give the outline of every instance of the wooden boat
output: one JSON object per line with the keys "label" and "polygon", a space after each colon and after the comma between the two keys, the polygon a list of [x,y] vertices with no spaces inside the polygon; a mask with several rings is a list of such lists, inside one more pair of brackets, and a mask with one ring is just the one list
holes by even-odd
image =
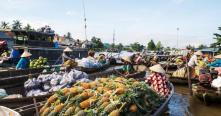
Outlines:
{"label": "wooden boat", "polygon": [[103,71],[110,67],[111,66],[108,62],[108,64],[104,64],[103,66],[96,68],[92,68],[78,67],[80,66],[75,67],[75,69],[86,73],[89,74],[98,72]]}
{"label": "wooden boat", "polygon": [[[18,112],[22,115],[27,116],[36,114],[36,112],[38,112],[40,108],[44,105],[45,101],[40,102],[34,103],[33,103],[26,106],[18,107],[20,108],[15,108],[14,110]],[[159,116],[163,115],[168,108],[168,104],[171,98],[174,93],[174,87],[172,83],[169,83],[170,87],[170,91],[171,89],[170,93],[166,99],[159,108],[154,111],[151,116]],[[104,75],[101,74],[100,72],[98,75],[93,74],[89,76],[95,77],[93,76],[96,76],[97,77],[102,75],[102,76],[112,74],[114,72],[112,71],[106,71],[105,74],[103,73]]]}
{"label": "wooden boat", "polygon": [[161,116],[167,111],[169,102],[172,97],[174,93],[174,87],[172,83],[169,83],[170,87],[170,93],[164,102],[152,115],[153,116]]}
{"label": "wooden boat", "polygon": [[28,69],[22,70],[17,70],[13,69],[13,70],[4,71],[0,72],[0,88],[11,88],[25,84],[23,83],[28,80],[28,77],[33,77],[37,76],[42,73],[42,72],[44,69],[48,69],[50,70],[58,66],[56,65],[53,66],[45,68]]}
{"label": "wooden boat", "polygon": [[[61,54],[62,54],[64,49],[66,46],[59,45],[59,48],[55,48],[55,46],[52,40],[55,36],[55,34],[53,33],[48,33],[40,31],[41,32],[35,31],[30,31],[18,29],[8,29],[6,30],[0,30],[0,34],[1,33],[7,37],[5,38],[0,38],[0,40],[3,40],[11,44],[7,44],[9,45],[8,48],[18,48],[19,52],[22,53],[23,53],[24,50],[28,50],[31,54],[32,53],[31,59],[35,59],[39,57],[40,56],[48,58],[48,62],[51,64],[55,64],[56,63],[60,64],[62,62],[61,58]],[[72,54],[75,58],[79,58],[79,59],[87,56],[88,50],[89,49],[83,48],[73,48],[73,52],[71,52],[71,56]]]}
{"label": "wooden boat", "polygon": [[[186,77],[187,78],[174,77],[170,76],[169,79],[170,82],[174,84],[179,84],[188,85],[188,78]],[[191,78],[191,83],[195,83],[199,82],[198,79],[194,78]]]}
{"label": "wooden boat", "polygon": [[201,85],[198,83],[197,84],[193,84],[192,87],[192,91],[194,96],[200,100],[206,104],[204,105],[208,105],[214,103],[221,103],[221,95],[220,90],[219,90],[215,88],[210,87],[210,84],[209,86]]}
{"label": "wooden boat", "polygon": [[[33,103],[33,99],[37,100],[36,101],[36,102],[40,102],[46,100],[51,94],[50,92],[49,94],[40,96],[32,97],[15,98],[11,99],[1,99],[0,101],[0,105],[5,106],[11,108],[15,108],[20,107],[31,104]],[[113,69],[111,70],[106,71],[90,74],[89,75],[89,79],[94,80],[99,77],[107,77],[109,75],[113,75],[111,74],[117,75],[118,75],[118,74],[115,69]],[[8,94],[20,94],[25,95],[25,89],[22,84],[22,86],[15,87],[11,88],[7,88],[6,90]],[[145,72],[137,72],[139,73],[135,73],[130,76],[131,77],[133,76],[137,78],[138,79],[139,79],[145,76]]]}
{"label": "wooden boat", "polygon": [[17,76],[25,75],[37,73],[41,72],[45,69],[43,68],[36,68],[32,69],[26,69],[22,70],[10,69],[1,70],[0,73],[0,78],[10,77]]}
{"label": "wooden boat", "polygon": [[[188,77],[173,77],[172,75],[174,71],[171,71],[171,70],[167,72],[167,77],[169,77],[169,81],[173,83],[173,84],[177,84],[188,85]],[[200,81],[196,78],[191,78],[191,83],[196,83]]]}

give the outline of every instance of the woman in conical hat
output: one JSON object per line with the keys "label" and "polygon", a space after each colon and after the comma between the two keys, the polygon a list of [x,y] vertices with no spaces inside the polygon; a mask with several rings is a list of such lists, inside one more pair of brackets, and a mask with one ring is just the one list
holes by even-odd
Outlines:
{"label": "woman in conical hat", "polygon": [[158,93],[160,95],[166,97],[169,93],[168,80],[166,77],[165,72],[165,71],[160,64],[157,64],[149,68],[152,73],[152,74],[147,77],[145,81],[146,83],[150,85],[152,89]]}
{"label": "woman in conical hat", "polygon": [[22,54],[20,59],[17,65],[16,64],[16,69],[27,69],[29,66],[30,61],[30,57],[32,54],[26,51],[24,51],[23,54]]}
{"label": "woman in conical hat", "polygon": [[127,56],[123,57],[122,58],[123,63],[124,61],[123,72],[126,76],[127,75],[128,75],[134,72],[134,69],[132,64],[131,57]]}
{"label": "woman in conical hat", "polygon": [[73,50],[71,48],[67,47],[64,49],[62,56],[62,59],[63,63],[67,61],[68,60],[73,60],[71,54],[70,54]]}

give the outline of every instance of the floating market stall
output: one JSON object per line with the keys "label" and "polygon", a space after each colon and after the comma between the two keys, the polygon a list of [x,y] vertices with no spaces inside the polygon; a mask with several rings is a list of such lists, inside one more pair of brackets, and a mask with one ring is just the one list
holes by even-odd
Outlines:
{"label": "floating market stall", "polygon": [[32,113],[33,116],[33,110],[38,109],[40,106],[41,108],[38,113],[39,113],[43,116],[48,115],[80,115],[84,116],[89,115],[109,115],[113,116],[124,115],[152,115],[156,116],[161,115],[165,110],[169,101],[173,94],[174,90],[173,86],[174,85],[170,84],[170,93],[168,97],[164,98],[161,97],[148,87],[146,83],[142,82],[136,80],[131,78],[127,79],[120,77],[112,77],[108,78],[98,78],[94,81],[88,82],[89,83],[81,82],[76,84],[70,88],[65,88],[57,92],[51,96],[49,98],[47,101],[29,105],[28,110],[22,110],[18,108],[14,109],[17,111],[20,111],[21,114],[28,115],[27,113]]}
{"label": "floating market stall", "polygon": [[[61,88],[68,87],[69,87],[77,81],[85,81],[94,80],[98,77],[112,75],[110,74],[115,74],[117,75],[116,71],[121,73],[121,69],[109,69],[111,70],[96,73],[87,75],[86,73],[79,71],[75,70],[71,71],[68,73],[62,71],[60,72],[56,72],[49,74],[48,73],[40,74],[33,76],[30,79],[26,78],[26,82],[24,81],[20,86],[16,86],[12,88],[6,88],[7,93],[9,94],[13,94],[17,95],[20,94],[19,98],[7,99],[1,99],[0,101],[0,105],[4,105],[11,108],[15,108],[21,106],[27,105],[31,103],[33,103],[33,98],[35,98],[37,102],[45,100],[52,92],[56,91]],[[132,77],[141,78],[145,76],[145,72],[141,72],[137,72],[129,76]],[[37,91],[32,91],[32,90],[36,90]]]}
{"label": "floating market stall", "polygon": [[60,67],[59,65],[55,65],[53,66],[47,66],[43,68],[33,68],[21,70],[11,69],[3,71],[0,72],[0,88],[13,88],[13,87],[21,85],[30,77],[36,76],[40,74],[45,69],[50,72],[50,70],[55,69],[57,68],[55,67]]}
{"label": "floating market stall", "polygon": [[197,84],[193,84],[192,87],[192,91],[194,96],[205,103],[207,105],[214,103],[221,103],[221,92],[220,88],[214,88],[209,85],[208,87],[208,85],[206,86],[200,85],[198,82]]}

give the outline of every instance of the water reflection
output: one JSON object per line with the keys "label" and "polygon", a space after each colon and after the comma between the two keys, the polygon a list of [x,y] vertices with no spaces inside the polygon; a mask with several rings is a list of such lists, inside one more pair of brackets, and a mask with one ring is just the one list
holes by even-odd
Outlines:
{"label": "water reflection", "polygon": [[176,84],[175,89],[175,93],[170,102],[168,106],[169,107],[169,111],[168,112],[170,116],[221,116],[221,104],[213,104],[209,106],[205,106],[202,102],[197,99],[193,98],[195,97],[190,96],[188,87],[182,86],[177,86]]}

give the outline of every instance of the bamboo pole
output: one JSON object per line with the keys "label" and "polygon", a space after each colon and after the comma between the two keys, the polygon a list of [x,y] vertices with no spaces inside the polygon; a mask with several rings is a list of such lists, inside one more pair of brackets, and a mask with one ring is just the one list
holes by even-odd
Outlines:
{"label": "bamboo pole", "polygon": [[36,100],[37,99],[33,98],[34,106],[35,104],[36,115],[39,116],[41,116],[39,114],[37,105]]}

